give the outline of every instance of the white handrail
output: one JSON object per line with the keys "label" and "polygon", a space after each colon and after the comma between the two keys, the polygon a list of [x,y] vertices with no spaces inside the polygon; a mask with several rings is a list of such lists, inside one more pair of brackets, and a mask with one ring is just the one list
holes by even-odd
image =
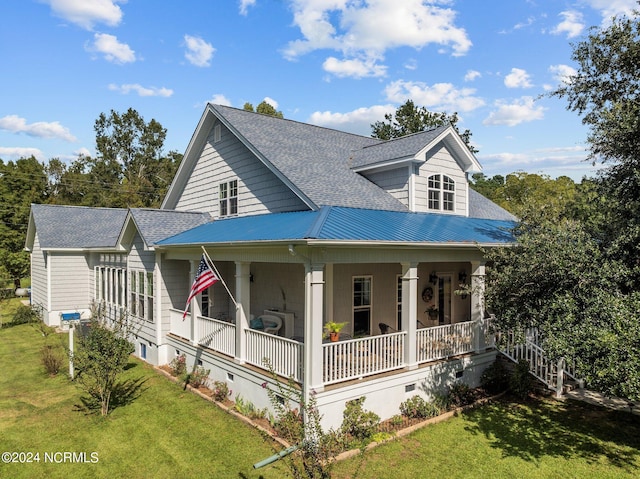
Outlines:
{"label": "white handrail", "polygon": [[406,332],[398,332],[389,334],[357,339],[327,343],[323,344],[323,375],[325,384],[330,384],[351,379],[356,379],[404,367],[404,347]]}
{"label": "white handrail", "polygon": [[198,344],[233,357],[235,353],[235,339],[236,329],[234,324],[227,322],[211,318],[201,316],[197,316],[198,327],[197,329],[199,337],[197,341]]}
{"label": "white handrail", "polygon": [[303,374],[303,363],[304,345],[296,341],[255,330],[250,329],[245,331],[246,335],[246,347],[247,355],[246,362],[253,365],[265,369],[267,360],[275,373],[287,378],[291,377],[295,381],[302,382]]}

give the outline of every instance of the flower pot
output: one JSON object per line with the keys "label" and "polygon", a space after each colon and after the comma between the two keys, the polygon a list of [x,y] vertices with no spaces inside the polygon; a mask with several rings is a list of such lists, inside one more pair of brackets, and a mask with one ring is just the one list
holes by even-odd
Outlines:
{"label": "flower pot", "polygon": [[337,332],[331,332],[330,331],[329,336],[330,341],[335,342],[337,342],[339,338],[339,333]]}

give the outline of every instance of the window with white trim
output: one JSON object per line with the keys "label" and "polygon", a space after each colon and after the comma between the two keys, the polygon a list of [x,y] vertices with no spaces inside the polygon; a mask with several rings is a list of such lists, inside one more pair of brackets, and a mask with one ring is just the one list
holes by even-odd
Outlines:
{"label": "window with white trim", "polygon": [[363,336],[370,335],[371,331],[372,307],[372,276],[353,276],[353,329],[354,336]]}
{"label": "window with white trim", "polygon": [[453,179],[445,175],[436,174],[428,177],[428,209],[442,211],[455,211],[455,183]]}
{"label": "window with white trim", "polygon": [[235,215],[238,213],[238,183],[236,179],[231,181],[219,184],[219,217]]}
{"label": "window with white trim", "polygon": [[113,308],[122,308],[126,306],[126,298],[124,293],[126,286],[124,282],[126,278],[126,270],[122,268],[106,266],[96,266],[94,269],[94,278],[95,286],[94,299],[99,303],[103,303],[107,306]]}
{"label": "window with white trim", "polygon": [[130,314],[135,317],[149,321],[154,321],[154,297],[153,272],[149,272],[141,270],[129,270]]}

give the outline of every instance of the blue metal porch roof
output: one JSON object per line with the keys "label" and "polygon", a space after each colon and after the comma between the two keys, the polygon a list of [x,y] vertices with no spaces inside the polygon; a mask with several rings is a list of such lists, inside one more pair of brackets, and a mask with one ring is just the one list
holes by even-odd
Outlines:
{"label": "blue metal porch roof", "polygon": [[210,244],[313,240],[413,243],[490,244],[502,244],[515,242],[510,230],[516,223],[510,221],[483,219],[441,214],[373,210],[339,207],[324,207],[319,210],[257,215],[217,220],[157,242],[159,246],[195,245]]}

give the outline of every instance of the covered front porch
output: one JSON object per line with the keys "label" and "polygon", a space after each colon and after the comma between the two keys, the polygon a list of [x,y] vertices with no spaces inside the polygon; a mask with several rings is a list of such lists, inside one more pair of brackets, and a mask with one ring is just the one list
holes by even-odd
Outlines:
{"label": "covered front porch", "polygon": [[[446,261],[383,263],[364,262],[360,263],[322,263],[309,261],[316,250],[305,249],[304,253],[289,245],[286,262],[245,261],[217,262],[222,276],[236,280],[227,284],[235,302],[230,299],[221,284],[215,284],[206,294],[192,302],[186,320],[182,309],[171,307],[169,333],[195,347],[226,356],[236,364],[245,364],[265,371],[267,362],[280,377],[291,378],[307,390],[321,391],[328,386],[368,378],[381,374],[417,369],[425,364],[484,351],[494,346],[489,321],[482,316],[482,293],[484,265],[481,261],[451,261],[460,253],[440,254]],[[281,318],[281,328],[270,333],[254,329],[252,319],[264,314]],[[323,326],[329,321],[345,322],[346,326],[337,342],[328,341]],[[461,280],[466,282],[469,290],[463,295],[455,294]],[[191,259],[191,276],[195,271],[199,260]],[[328,256],[328,250],[322,250],[321,255]]]}
{"label": "covered front porch", "polygon": [[[323,341],[319,346],[321,357],[321,373],[320,390],[327,386],[353,380],[357,380],[392,371],[398,371],[432,362],[450,359],[463,355],[482,352],[494,347],[494,336],[491,330],[491,320],[487,318],[464,322],[416,329],[414,338],[408,339],[407,331],[402,331],[353,339],[342,339],[336,342]],[[265,375],[270,375],[265,366],[268,362],[276,374],[284,378],[291,378],[299,384],[304,383],[305,371],[305,343],[251,329],[240,330],[241,337],[238,341],[238,329],[233,322],[197,315],[193,323],[182,320],[183,311],[171,309],[171,334],[189,342],[194,346],[227,356],[240,364],[247,364],[264,370]],[[239,356],[238,351],[244,351],[244,357]],[[415,357],[407,357],[410,350]],[[235,348],[239,341],[242,347]]]}

